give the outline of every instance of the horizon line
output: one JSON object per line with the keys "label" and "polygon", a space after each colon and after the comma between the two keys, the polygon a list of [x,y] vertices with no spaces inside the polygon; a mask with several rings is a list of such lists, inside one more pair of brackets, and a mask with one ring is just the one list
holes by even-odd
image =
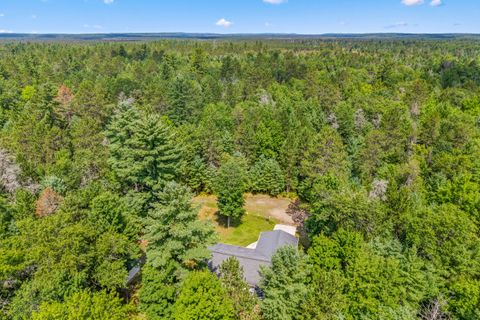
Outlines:
{"label": "horizon line", "polygon": [[46,35],[115,35],[119,34],[124,35],[147,35],[170,34],[206,35],[230,36],[235,35],[286,35],[309,36],[340,35],[387,35],[391,34],[398,35],[480,35],[480,32],[337,32],[315,33],[278,32],[240,32],[228,33],[206,32],[170,31],[164,31],[154,32],[156,31],[124,32],[116,31],[114,32],[39,32],[0,32],[0,36],[13,35],[31,35],[35,36]]}

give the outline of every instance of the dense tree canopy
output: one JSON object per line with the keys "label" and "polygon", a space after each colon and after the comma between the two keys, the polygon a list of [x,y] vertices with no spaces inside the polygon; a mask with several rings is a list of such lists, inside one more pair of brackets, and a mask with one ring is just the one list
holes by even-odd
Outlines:
{"label": "dense tree canopy", "polygon": [[[428,40],[398,39],[368,40],[299,38],[290,40],[225,40],[219,41],[167,40],[144,43],[131,42],[47,43],[6,42],[0,43],[0,319],[368,319],[480,319],[480,43],[474,39]],[[295,197],[302,213],[302,247],[282,249],[262,272],[262,301],[248,294],[237,262],[229,261],[219,271],[219,279],[207,272],[208,246],[216,242],[215,229],[200,220],[191,198],[201,192],[217,195],[220,214],[241,223],[245,192]]]}

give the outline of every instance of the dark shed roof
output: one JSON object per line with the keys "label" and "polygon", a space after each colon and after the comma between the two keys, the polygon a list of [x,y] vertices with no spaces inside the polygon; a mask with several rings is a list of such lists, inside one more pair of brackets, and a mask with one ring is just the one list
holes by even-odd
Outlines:
{"label": "dark shed roof", "polygon": [[140,273],[141,269],[138,265],[130,270],[129,271],[127,278],[126,284],[129,285],[133,282]]}

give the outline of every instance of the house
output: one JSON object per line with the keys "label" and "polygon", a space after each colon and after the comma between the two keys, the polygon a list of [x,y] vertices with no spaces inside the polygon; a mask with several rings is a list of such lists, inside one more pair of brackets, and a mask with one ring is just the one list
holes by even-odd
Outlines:
{"label": "house", "polygon": [[250,285],[254,287],[258,286],[260,279],[259,273],[261,266],[270,266],[272,257],[278,249],[284,246],[298,246],[298,240],[295,236],[294,227],[293,232],[286,226],[276,226],[274,231],[262,232],[257,242],[247,247],[242,247],[223,244],[218,244],[209,248],[212,253],[212,258],[209,264],[212,271],[217,272],[223,261],[231,257],[236,257],[243,269],[246,282]]}

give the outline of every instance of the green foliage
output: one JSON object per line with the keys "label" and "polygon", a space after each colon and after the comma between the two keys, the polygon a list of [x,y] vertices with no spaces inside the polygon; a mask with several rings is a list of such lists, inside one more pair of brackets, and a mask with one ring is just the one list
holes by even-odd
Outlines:
{"label": "green foliage", "polygon": [[281,319],[300,319],[302,316],[302,311],[300,307],[305,300],[308,294],[308,287],[306,282],[309,271],[306,257],[299,252],[296,248],[290,247],[284,247],[279,249],[272,259],[272,267],[261,269],[262,279],[261,287],[265,297],[262,303],[261,307],[263,315],[266,320]]}
{"label": "green foliage", "polygon": [[140,310],[147,315],[148,319],[154,320],[159,319],[171,318],[175,301],[177,290],[177,284],[178,280],[176,266],[172,263],[161,270],[156,269],[149,265],[148,264],[143,267],[142,274],[142,285],[139,296],[140,302],[139,306]]}
{"label": "green foliage", "polygon": [[439,187],[437,192],[433,195],[439,203],[452,203],[457,205],[461,209],[469,214],[477,223],[478,226],[480,222],[480,191],[477,187],[477,183],[471,174],[457,175],[453,180],[448,180]]}
{"label": "green foliage", "polygon": [[21,220],[28,217],[32,217],[35,211],[35,203],[36,199],[34,194],[24,189],[18,189],[15,195],[15,199],[13,207],[16,220]]}
{"label": "green foliage", "polygon": [[218,206],[220,214],[228,218],[228,227],[230,223],[230,218],[239,219],[245,212],[243,207],[245,202],[244,197],[244,193],[246,190],[247,179],[244,160],[239,157],[228,157],[222,164],[216,177],[216,181],[215,191],[218,197]]}
{"label": "green foliage", "polygon": [[244,272],[238,260],[234,257],[230,257],[222,263],[219,269],[220,279],[223,286],[224,287],[229,298],[233,303],[235,313],[239,319],[261,319],[258,306],[259,302],[258,299],[251,294],[249,286],[244,279]]}
{"label": "green foliage", "polygon": [[249,173],[250,178],[249,178],[251,186],[250,188],[252,192],[269,194],[273,196],[277,196],[278,195],[285,190],[285,183],[283,173],[281,168],[277,161],[273,159],[266,159],[263,157],[254,164]]}
{"label": "green foliage", "polygon": [[207,246],[215,243],[216,237],[215,232],[212,225],[207,222],[198,220],[198,211],[192,207],[192,195],[188,188],[174,182],[169,182],[165,186],[163,191],[158,194],[159,203],[154,204],[154,208],[149,212],[145,222],[145,238],[148,242],[147,257],[148,264],[156,268],[163,269],[171,263],[174,263],[178,268],[195,269],[211,256]]}
{"label": "green foliage", "polygon": [[207,163],[217,165],[221,160],[222,154],[231,154],[234,147],[234,139],[233,134],[234,128],[234,120],[232,116],[232,110],[224,104],[211,104],[206,106],[200,118],[198,128],[195,132],[198,137],[201,148],[201,153],[203,158],[206,159]]}
{"label": "green foliage", "polygon": [[91,294],[85,291],[81,291],[66,298],[64,302],[44,303],[41,305],[39,311],[32,314],[32,320],[66,320],[83,319],[100,320],[104,319],[121,320],[128,318],[129,310],[128,306],[122,305],[122,301],[114,294],[103,291]]}
{"label": "green foliage", "polygon": [[454,205],[449,204],[436,207],[420,212],[417,216],[413,216],[408,229],[407,238],[407,242],[419,248],[419,254],[426,259],[435,263],[446,272],[455,274],[457,272],[468,274],[472,272],[478,274],[479,270],[479,257],[480,251],[478,235],[478,229],[465,212],[463,212]]}
{"label": "green foliage", "polygon": [[61,179],[55,176],[48,176],[43,179],[42,183],[42,187],[45,188],[50,188],[56,192],[62,195],[64,195],[66,191],[66,187],[64,181]]}
{"label": "green foliage", "polygon": [[[141,313],[152,319],[173,318],[176,298],[182,296],[182,305],[196,305],[179,286],[191,270],[202,269],[209,253],[206,247],[215,241],[212,229],[197,220],[197,211],[190,206],[191,194],[177,183],[188,185],[195,193],[217,193],[220,213],[235,220],[243,215],[243,193],[249,191],[276,195],[284,191],[299,198],[302,210],[292,216],[298,221],[308,256],[286,255],[284,265],[275,261],[277,274],[266,272],[267,296],[262,308],[269,319],[404,319],[427,318],[435,312],[457,319],[479,319],[480,250],[479,246],[480,210],[479,42],[470,40],[352,40],[295,39],[291,40],[187,41],[72,43],[2,43],[0,47],[0,213],[0,319],[28,319],[33,312],[59,312],[67,319],[75,299],[88,301],[84,312],[98,308],[91,305],[92,297],[104,295],[103,290],[121,292],[123,300],[135,299],[138,285]],[[240,272],[232,263],[227,281],[201,280],[216,288],[215,302],[226,298],[241,301],[230,310],[228,317],[255,317],[246,295],[231,288],[242,287]],[[44,187],[64,197],[62,204],[47,217],[35,217],[36,209],[47,204],[37,198]],[[247,240],[232,230],[230,239],[244,245],[271,223],[252,216],[238,230],[252,229]],[[138,259],[139,242],[147,255],[140,283],[125,289],[125,277],[132,266],[142,264]],[[185,317],[196,318],[190,311],[211,318],[198,308],[180,308]]]}
{"label": "green foliage", "polygon": [[461,319],[475,319],[480,317],[480,281],[474,279],[462,277],[456,281],[449,287],[452,292],[452,298],[449,304],[450,309]]}
{"label": "green foliage", "polygon": [[123,233],[127,225],[126,209],[122,202],[120,197],[110,192],[104,192],[92,199],[91,204],[91,209],[88,214],[88,218],[97,229],[101,232],[106,232],[111,230],[116,232]]}
{"label": "green foliage", "polygon": [[312,215],[307,224],[308,229],[311,235],[314,235],[323,232],[330,234],[340,228],[350,229],[359,231],[369,237],[387,232],[391,228],[386,217],[386,212],[384,204],[380,201],[376,199],[372,199],[365,190],[351,190],[342,188],[338,190],[334,190],[327,193],[326,197],[313,204],[312,209]]}
{"label": "green foliage", "polygon": [[[18,291],[11,301],[10,314],[18,318],[26,317],[41,304],[45,302],[59,302],[65,296],[87,288],[112,290],[124,288],[128,272],[127,267],[128,262],[137,258],[137,247],[124,235],[113,230],[106,230],[99,224],[97,229],[95,222],[89,221],[81,216],[85,209],[87,218],[90,207],[78,211],[71,198],[67,198],[62,209],[55,214],[39,219],[28,217],[16,222],[17,231],[6,244],[2,269],[9,278],[19,286]],[[86,205],[90,205],[87,198]],[[75,195],[76,200],[80,198]]]}
{"label": "green foliage", "polygon": [[190,120],[199,113],[199,106],[202,100],[201,99],[202,95],[200,86],[195,80],[191,80],[183,76],[179,76],[172,81],[171,88],[168,98],[169,102],[168,115],[175,123],[179,123],[186,122]]}
{"label": "green foliage", "polygon": [[306,319],[336,319],[340,318],[344,315],[344,311],[349,301],[344,293],[342,289],[344,285],[345,280],[340,273],[331,271],[325,271],[321,270],[313,274],[311,280],[308,284],[308,291],[306,299],[299,307],[302,316]]}
{"label": "green foliage", "polygon": [[173,319],[184,320],[196,319],[203,320],[219,320],[234,319],[234,310],[232,302],[228,298],[225,290],[216,276],[208,271],[194,271],[184,280],[177,299],[174,306]]}
{"label": "green foliage", "polygon": [[340,135],[332,128],[328,126],[322,129],[319,133],[310,140],[303,160],[301,166],[301,174],[304,178],[306,183],[310,185],[314,184],[316,178],[326,175],[330,175],[338,177],[338,179],[344,179],[348,176],[349,172],[347,157]]}
{"label": "green foliage", "polygon": [[[312,274],[313,284],[319,285],[323,290],[314,296],[318,300],[319,306],[318,311],[323,309],[330,318],[341,313],[349,318],[389,318],[396,314],[401,315],[406,319],[413,319],[420,304],[429,294],[435,294],[434,288],[430,287],[431,292],[427,292],[424,288],[430,285],[424,273],[424,263],[409,252],[404,252],[393,244],[384,244],[377,242],[370,244],[365,243],[359,234],[341,230],[329,238],[321,234],[315,238],[308,252],[309,258],[312,265]],[[328,293],[337,298],[335,303],[324,304]],[[403,309],[398,305],[403,305]]]}
{"label": "green foliage", "polygon": [[9,232],[12,216],[11,211],[6,200],[0,195],[0,237],[6,237],[7,233]]}
{"label": "green foliage", "polygon": [[110,150],[111,154],[109,162],[113,170],[123,184],[127,187],[139,191],[155,192],[160,190],[165,183],[174,179],[176,175],[179,158],[178,152],[173,143],[171,130],[158,115],[141,115],[132,107],[128,105],[121,105],[119,110],[112,120],[106,135],[110,140]]}

